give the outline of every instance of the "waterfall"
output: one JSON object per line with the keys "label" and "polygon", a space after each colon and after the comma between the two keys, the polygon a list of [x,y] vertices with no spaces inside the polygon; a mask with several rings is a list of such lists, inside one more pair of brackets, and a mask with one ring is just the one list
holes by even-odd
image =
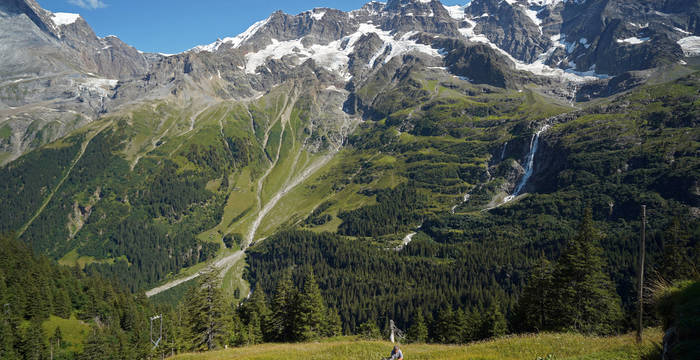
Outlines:
{"label": "waterfall", "polygon": [[501,155],[500,159],[503,160],[504,158],[505,153],[508,142],[507,140],[504,144]]}
{"label": "waterfall", "polygon": [[545,125],[537,131],[532,137],[530,143],[530,148],[526,158],[525,169],[525,173],[516,187],[513,193],[505,198],[504,202],[507,202],[511,200],[515,197],[519,195],[527,183],[532,174],[534,170],[534,159],[538,148],[539,138],[542,132],[546,131],[550,125]]}

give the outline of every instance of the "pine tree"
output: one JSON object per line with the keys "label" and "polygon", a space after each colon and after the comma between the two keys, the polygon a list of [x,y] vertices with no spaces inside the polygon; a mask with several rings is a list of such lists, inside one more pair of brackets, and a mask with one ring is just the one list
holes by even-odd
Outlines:
{"label": "pine tree", "polygon": [[318,338],[321,334],[322,326],[324,324],[325,308],[320,290],[316,281],[312,270],[308,268],[305,273],[303,291],[299,300],[299,320],[297,330],[297,339],[304,341]]}
{"label": "pine tree", "polygon": [[69,318],[71,314],[71,301],[69,296],[66,290],[62,289],[56,291],[56,294],[54,298],[54,302],[53,306],[54,314],[65,319]]}
{"label": "pine tree", "polygon": [[261,343],[265,340],[263,331],[264,325],[270,322],[270,311],[267,306],[267,302],[262,287],[256,287],[249,299],[240,306],[240,314],[245,317],[246,331],[246,343],[251,344]]}
{"label": "pine tree", "polygon": [[500,305],[494,300],[489,307],[483,319],[481,326],[480,337],[483,339],[485,339],[502,336],[507,332],[507,325],[506,320],[503,314],[500,309]]}
{"label": "pine tree", "polygon": [[462,341],[465,343],[479,339],[479,334],[482,321],[482,318],[478,312],[470,310],[471,311],[465,312],[466,321],[462,335]]}
{"label": "pine tree", "polygon": [[367,340],[376,340],[381,338],[381,333],[378,326],[374,321],[369,320],[366,322],[361,324],[358,328],[358,335]]}
{"label": "pine tree", "polygon": [[258,344],[263,342],[263,333],[261,328],[261,324],[260,315],[256,312],[252,312],[250,315],[250,319],[248,323],[247,334],[247,344],[251,345],[254,344]]}
{"label": "pine tree", "polygon": [[191,349],[196,351],[203,350],[211,350],[218,347],[224,334],[225,325],[225,321],[223,316],[225,312],[223,295],[219,285],[219,271],[213,268],[209,268],[200,275],[197,286],[191,288],[186,296],[185,309],[187,318],[186,322],[189,328]]}
{"label": "pine tree", "polygon": [[295,302],[296,292],[293,286],[291,275],[291,271],[287,271],[279,280],[276,287],[275,293],[272,300],[270,320],[267,325],[268,333],[268,339],[271,341],[289,341],[292,337],[292,327],[295,316],[293,306]]}
{"label": "pine tree", "polygon": [[50,339],[50,342],[55,345],[56,348],[61,348],[63,345],[63,339],[62,332],[60,326],[57,326],[53,334]]}
{"label": "pine tree", "polygon": [[576,236],[569,243],[559,259],[554,272],[554,302],[553,310],[557,315],[553,322],[555,330],[564,330],[568,329],[586,333],[610,334],[617,330],[622,317],[620,300],[608,275],[603,272],[605,264],[601,257],[602,249],[595,244],[599,236],[593,226],[591,210],[587,209]]}
{"label": "pine tree", "polygon": [[9,320],[4,317],[4,314],[0,314],[0,359],[5,360],[12,360],[19,359],[19,357],[15,350],[15,337]]}
{"label": "pine tree", "polygon": [[423,343],[427,342],[428,332],[422,312],[418,311],[412,325],[408,330],[408,334],[407,334],[409,341],[414,342]]}
{"label": "pine tree", "polygon": [[335,309],[331,308],[327,308],[327,311],[325,317],[325,321],[323,325],[322,334],[320,334],[324,337],[332,337],[341,335],[342,331],[341,323],[341,319],[338,313]]}
{"label": "pine tree", "polygon": [[698,276],[698,269],[694,266],[695,262],[689,257],[687,249],[687,234],[681,230],[680,219],[674,218],[673,222],[666,230],[663,237],[663,253],[659,272],[663,279],[669,282],[673,282],[674,280],[691,279]]}
{"label": "pine tree", "polygon": [[465,343],[467,340],[465,334],[467,330],[468,321],[465,312],[461,309],[457,309],[454,313],[454,318],[451,331],[450,343]]}
{"label": "pine tree", "polygon": [[232,309],[230,316],[230,320],[228,324],[228,344],[236,346],[240,346],[247,343],[247,330],[236,310],[237,309]]}
{"label": "pine tree", "polygon": [[21,347],[20,349],[24,359],[29,360],[42,360],[48,358],[48,349],[47,340],[39,321],[31,321],[30,324],[24,332]]}
{"label": "pine tree", "polygon": [[103,332],[97,325],[92,325],[87,339],[85,343],[83,348],[83,352],[80,357],[80,359],[87,360],[105,360],[110,359],[109,353],[105,351],[107,349],[108,343]]}
{"label": "pine tree", "polygon": [[457,336],[458,336],[455,331],[454,320],[454,314],[452,309],[449,305],[439,312],[437,318],[433,327],[433,341],[440,343],[454,343]]}
{"label": "pine tree", "polygon": [[527,284],[520,299],[518,304],[517,315],[518,328],[522,331],[544,331],[551,329],[551,320],[556,315],[552,312],[553,304],[553,268],[550,262],[542,255],[530,274]]}

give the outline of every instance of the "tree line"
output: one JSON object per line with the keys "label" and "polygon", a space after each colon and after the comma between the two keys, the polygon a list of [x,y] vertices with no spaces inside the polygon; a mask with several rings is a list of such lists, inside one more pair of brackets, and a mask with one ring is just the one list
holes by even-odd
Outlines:
{"label": "tree line", "polygon": [[297,342],[310,341],[342,334],[340,319],[335,309],[327,307],[313,273],[312,269],[307,267],[301,271],[294,271],[290,269],[277,281],[274,292],[270,296],[266,295],[262,288],[257,288],[241,303],[226,298],[220,286],[220,272],[213,268],[209,268],[197,279],[197,284],[189,289],[181,303],[167,314],[166,334],[163,345],[163,349],[172,349],[173,352],[214,350],[229,346],[239,346],[256,344],[264,342]]}

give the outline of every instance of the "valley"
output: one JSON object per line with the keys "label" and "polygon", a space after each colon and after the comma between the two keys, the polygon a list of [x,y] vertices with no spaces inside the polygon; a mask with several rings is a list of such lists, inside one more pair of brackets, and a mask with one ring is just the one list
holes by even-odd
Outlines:
{"label": "valley", "polygon": [[[345,350],[371,357],[388,344],[329,337],[388,333],[392,324],[408,332],[417,358],[440,358],[447,348],[423,343],[462,344],[508,336],[495,342],[455,347],[457,359],[483,350],[486,358],[508,357],[513,346],[535,347],[529,358],[550,354],[540,344],[578,339],[600,349],[600,353],[569,346],[561,358],[643,356],[626,334],[636,327],[639,235],[644,228],[647,287],[659,293],[700,277],[700,35],[698,2],[477,0],[449,7],[436,0],[393,0],[369,3],[351,12],[319,7],[295,15],[277,11],[239,35],[170,55],[142,52],[113,36],[99,37],[81,16],[47,11],[34,0],[13,0],[0,5],[0,51],[0,88],[0,238],[21,254],[0,266],[0,302],[23,305],[0,328],[13,335],[12,354],[38,329],[60,323],[71,328],[70,356],[94,355],[99,344],[121,344],[110,351],[132,358],[217,349],[228,345],[244,348],[207,354],[201,358],[235,355],[269,358],[280,349],[308,356]],[[148,350],[148,317],[163,313],[167,335],[161,348]],[[646,327],[669,329],[660,301],[646,305]],[[16,272],[23,260],[45,270],[46,274]],[[198,321],[209,316],[219,319],[204,337]],[[38,290],[47,293],[35,310],[29,300]],[[304,342],[300,345],[255,345],[263,342]],[[644,224],[639,213],[645,205],[649,217]],[[662,341],[658,330],[651,330],[654,343]],[[34,282],[24,290],[21,281]]]}

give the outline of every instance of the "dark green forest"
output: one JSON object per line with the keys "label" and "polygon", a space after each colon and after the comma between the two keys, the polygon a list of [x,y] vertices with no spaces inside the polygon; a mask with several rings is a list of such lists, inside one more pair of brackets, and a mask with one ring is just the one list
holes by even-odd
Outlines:
{"label": "dark green forest", "polygon": [[[43,256],[35,256],[32,250],[22,243],[8,236],[0,236],[0,302],[4,305],[0,316],[0,358],[5,359],[66,359],[135,359],[149,356],[151,350],[147,317],[155,311],[144,296],[136,296],[125,288],[98,275],[88,275],[79,269],[60,266]],[[68,323],[74,326],[87,327],[87,337],[83,343],[71,343],[62,337],[70,329],[57,327],[53,333],[46,333],[41,325],[52,316],[63,319],[76,319]]]}

